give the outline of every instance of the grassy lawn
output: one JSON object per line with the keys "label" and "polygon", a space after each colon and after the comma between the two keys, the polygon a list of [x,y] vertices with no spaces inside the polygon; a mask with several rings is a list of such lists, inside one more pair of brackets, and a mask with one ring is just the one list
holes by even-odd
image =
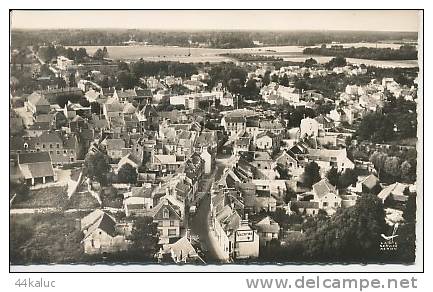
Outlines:
{"label": "grassy lawn", "polygon": [[19,265],[26,264],[61,263],[71,263],[80,261],[83,252],[80,242],[82,238],[82,234],[77,225],[76,220],[86,215],[85,213],[63,214],[57,213],[55,214],[18,214],[10,216],[10,260],[11,264]]}
{"label": "grassy lawn", "polygon": [[72,195],[67,205],[67,208],[72,209],[86,209],[95,208],[99,207],[99,204],[97,200],[88,192],[85,192],[81,193],[76,193]]}
{"label": "grassy lawn", "polygon": [[61,187],[57,186],[55,187],[51,187],[34,190],[30,190],[29,194],[26,198],[19,200],[14,201],[12,208],[35,208],[52,207],[56,207],[60,208],[64,207],[66,203],[68,198],[67,199],[66,187]]}

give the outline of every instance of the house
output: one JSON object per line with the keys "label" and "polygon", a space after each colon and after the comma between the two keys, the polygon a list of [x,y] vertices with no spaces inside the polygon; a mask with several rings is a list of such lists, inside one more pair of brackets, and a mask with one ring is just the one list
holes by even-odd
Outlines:
{"label": "house", "polygon": [[124,156],[125,142],[123,139],[106,139],[105,142],[107,153],[108,156],[112,159],[117,160],[115,159],[120,159]]}
{"label": "house", "polygon": [[206,148],[204,148],[200,155],[204,162],[204,174],[210,174],[213,168],[213,160],[212,156],[208,151]]}
{"label": "house", "polygon": [[373,174],[363,177],[358,177],[358,181],[356,182],[354,186],[350,186],[349,189],[350,190],[354,192],[359,194],[364,193],[378,193],[380,190],[380,182],[378,178]]}
{"label": "house", "polygon": [[123,202],[124,210],[125,210],[125,214],[127,217],[132,216],[147,216],[149,212],[153,207],[153,200],[154,199],[150,198],[135,196],[130,196],[132,197],[125,198]]}
{"label": "house", "polygon": [[355,166],[353,162],[347,157],[347,153],[346,148],[334,150],[335,149],[314,149],[308,148],[306,156],[306,162],[314,161],[318,164],[322,172],[328,172],[332,167],[336,168],[340,172],[341,172],[347,169],[353,169]]}
{"label": "house", "polygon": [[268,216],[267,216],[262,219],[256,223],[254,225],[255,230],[256,229],[259,236],[260,241],[260,245],[265,246],[273,239],[274,239],[278,240],[280,231],[280,227],[278,223],[274,220]]}
{"label": "house", "polygon": [[300,125],[300,139],[314,137],[314,138],[318,136],[319,130],[319,122],[314,119],[308,117],[303,119],[302,118]]}
{"label": "house", "polygon": [[246,152],[250,151],[250,149],[252,138],[248,137],[240,137],[234,141],[233,150],[235,155],[241,152]]}
{"label": "house", "polygon": [[409,189],[409,185],[397,182],[395,183],[390,185],[383,188],[378,195],[378,198],[381,199],[384,204],[387,202],[405,203],[408,199],[408,195],[407,193]]}
{"label": "house", "polygon": [[178,161],[176,155],[155,154],[151,156],[151,170],[161,172],[162,175],[166,175],[172,173],[173,173],[179,168],[182,163],[182,161]]}
{"label": "house", "polygon": [[123,165],[128,164],[135,168],[136,170],[140,165],[141,167],[141,162],[134,154],[130,153],[128,153],[128,154],[122,157],[119,161],[117,165],[117,169],[119,170]]}
{"label": "house", "polygon": [[118,230],[116,230],[116,222],[114,218],[101,210],[97,209],[85,217],[81,219],[81,230],[85,236],[81,242],[84,246],[84,252],[87,254],[96,254],[111,253],[126,250],[128,249],[128,241],[126,240],[124,235],[119,234]]}
{"label": "house", "polygon": [[205,263],[201,257],[198,254],[196,250],[191,243],[191,241],[186,235],[181,238],[175,242],[170,244],[165,244],[160,250],[158,254],[158,262],[164,262],[164,256],[169,256],[168,262],[173,262],[177,264],[183,263],[184,264],[195,264],[193,263],[201,264]]}
{"label": "house", "polygon": [[57,67],[62,70],[66,70],[72,66],[73,66],[74,62],[75,61],[71,60],[64,56],[58,56],[57,59]]}
{"label": "house", "polygon": [[319,202],[313,201],[290,201],[289,204],[289,209],[292,210],[296,211],[300,214],[311,215],[317,215],[320,209],[319,208]]}
{"label": "house", "polygon": [[257,191],[264,191],[268,192],[278,200],[282,200],[283,197],[287,190],[286,180],[278,180],[254,179],[250,181],[255,187]]}
{"label": "house", "polygon": [[128,90],[120,89],[122,90],[115,90],[113,96],[113,98],[117,99],[119,102],[123,103],[128,102],[132,102],[137,96],[137,94],[134,89]]}
{"label": "house", "polygon": [[330,184],[328,180],[325,178],[312,186],[312,191],[314,195],[313,201],[318,202],[319,209],[323,209],[328,213],[334,213],[337,208],[341,207],[342,198],[339,196],[338,191],[334,186]]}
{"label": "house", "polygon": [[245,213],[255,214],[259,213],[263,211],[268,212],[275,212],[276,208],[277,202],[275,198],[271,196],[258,196],[252,195],[254,196],[248,196],[244,197]]}
{"label": "house", "polygon": [[271,170],[275,168],[275,166],[274,162],[272,158],[268,152],[256,151],[254,152],[253,153],[253,159],[249,163],[258,169],[263,170]]}
{"label": "house", "polygon": [[181,217],[179,213],[168,199],[163,197],[160,201],[152,210],[151,217],[153,218],[153,222],[157,224],[157,228],[159,233],[159,243],[164,244],[168,243],[172,239],[180,237]]}
{"label": "house", "polygon": [[277,136],[271,132],[263,132],[258,134],[255,140],[255,145],[257,149],[271,151],[278,148],[279,142],[279,140]]}
{"label": "house", "polygon": [[43,183],[53,182],[57,179],[53,168],[51,158],[49,152],[34,152],[32,153],[22,153],[18,155],[18,166],[21,173],[25,180],[27,185],[34,185],[40,183],[45,184]]}
{"label": "house", "polygon": [[33,115],[44,114],[48,114],[50,110],[50,104],[46,98],[39,92],[33,92],[32,94],[27,97],[27,101],[26,106],[27,110],[33,113]]}
{"label": "house", "polygon": [[248,220],[241,220],[239,226],[234,233],[235,237],[234,252],[234,259],[251,259],[258,258],[259,254],[259,246],[260,238],[256,230],[252,229],[250,225]]}
{"label": "house", "polygon": [[274,160],[276,164],[282,166],[283,168],[290,169],[294,169],[298,168],[298,161],[291,152],[290,149],[288,153],[288,151],[282,151],[281,153],[277,154],[276,158]]}

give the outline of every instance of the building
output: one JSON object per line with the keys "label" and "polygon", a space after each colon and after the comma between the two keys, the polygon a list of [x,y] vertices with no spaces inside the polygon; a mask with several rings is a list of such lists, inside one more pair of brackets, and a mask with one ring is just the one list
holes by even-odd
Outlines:
{"label": "building", "polygon": [[35,115],[42,114],[48,114],[50,110],[50,104],[47,99],[45,99],[43,95],[41,93],[37,92],[33,92],[32,94],[27,97],[27,99],[26,108]]}
{"label": "building", "polygon": [[318,164],[322,172],[326,172],[332,168],[336,168],[340,172],[341,172],[347,169],[353,169],[355,166],[353,162],[347,157],[347,153],[346,148],[334,150],[332,149],[312,149],[308,148],[306,156],[306,162],[314,161]]}
{"label": "building", "polygon": [[280,231],[280,227],[278,223],[274,220],[268,216],[267,216],[262,219],[256,223],[254,225],[255,230],[256,229],[259,236],[260,245],[265,246],[273,239],[278,240]]}
{"label": "building", "polygon": [[22,153],[18,155],[18,166],[21,173],[25,180],[27,185],[33,185],[42,183],[42,184],[56,181],[56,176],[52,164],[51,158],[49,152],[34,152],[32,153]]}
{"label": "building", "polygon": [[337,208],[341,207],[342,198],[339,195],[338,190],[334,186],[330,184],[326,178],[318,182],[312,186],[312,191],[314,195],[313,201],[318,203],[318,208],[324,210],[328,213],[334,213]]}
{"label": "building", "polygon": [[57,59],[57,67],[62,70],[67,70],[74,65],[74,61],[67,58],[68,57],[62,56],[58,56]]}
{"label": "building", "polygon": [[157,224],[157,228],[159,233],[159,244],[165,244],[169,243],[171,239],[180,238],[181,217],[179,213],[168,199],[162,198],[158,204],[152,209],[151,217],[153,218],[153,222]]}
{"label": "building", "polygon": [[82,233],[83,231],[84,237],[82,241],[81,241],[84,247],[84,252],[87,254],[99,254],[116,252],[128,249],[128,241],[126,240],[124,235],[120,234],[116,227],[116,222],[114,218],[101,210],[97,209],[85,217],[80,220]]}

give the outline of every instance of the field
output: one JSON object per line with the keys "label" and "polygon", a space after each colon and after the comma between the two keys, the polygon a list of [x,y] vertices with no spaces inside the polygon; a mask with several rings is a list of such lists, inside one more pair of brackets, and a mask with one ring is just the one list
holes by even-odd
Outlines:
{"label": "field", "polygon": [[[301,54],[304,47],[298,46],[280,46],[232,49],[195,48],[190,49],[191,55],[188,56],[189,49],[184,47],[164,46],[107,46],[109,58],[113,59],[136,60],[142,58],[147,61],[177,61],[187,63],[208,62],[212,63],[219,62],[236,61],[228,57],[220,56],[220,54],[247,53],[268,56],[273,56],[282,58],[286,61],[301,62],[311,57],[316,58],[319,63],[324,63],[329,61],[332,57],[314,56]],[[417,66],[416,60],[406,61],[380,61],[348,58],[347,60],[352,63],[357,64],[363,63],[367,65],[386,67],[413,67]],[[370,47],[376,46],[396,48],[401,45],[391,44],[353,43],[355,44],[341,44],[346,47],[352,46],[357,47],[363,46]],[[89,54],[93,54],[99,47],[97,46],[84,46]],[[72,46],[74,49],[78,46]]]}
{"label": "field", "polygon": [[57,186],[55,187],[51,187],[38,189],[34,190],[30,190],[28,197],[24,199],[14,201],[12,207],[15,208],[60,208],[64,207],[67,201],[66,187],[61,187]]}
{"label": "field", "polygon": [[28,264],[61,263],[70,263],[79,261],[82,256],[82,247],[80,243],[82,238],[82,234],[77,225],[76,220],[85,215],[80,213],[66,214],[55,213],[51,214],[16,214],[10,216],[10,260],[11,264],[19,265]]}

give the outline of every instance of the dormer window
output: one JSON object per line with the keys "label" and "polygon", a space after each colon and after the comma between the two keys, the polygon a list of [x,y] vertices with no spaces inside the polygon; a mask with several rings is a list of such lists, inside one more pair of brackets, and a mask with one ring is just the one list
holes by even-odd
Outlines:
{"label": "dormer window", "polygon": [[168,209],[165,209],[164,207],[163,212],[163,219],[169,219],[169,213]]}

